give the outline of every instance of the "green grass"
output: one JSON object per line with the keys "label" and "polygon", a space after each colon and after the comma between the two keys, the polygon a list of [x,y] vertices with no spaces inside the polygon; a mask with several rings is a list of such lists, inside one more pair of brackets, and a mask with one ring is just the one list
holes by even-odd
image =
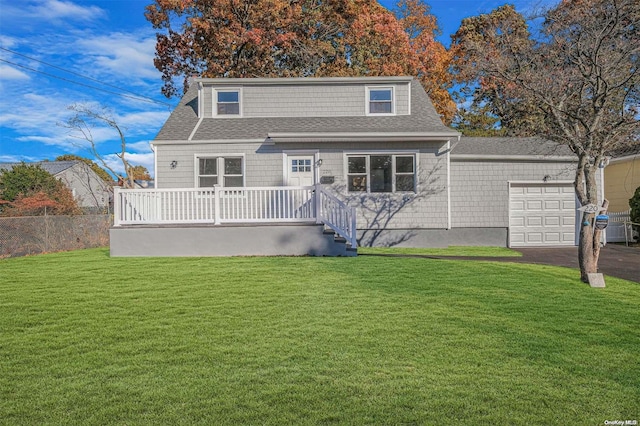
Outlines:
{"label": "green grass", "polygon": [[393,247],[358,247],[358,254],[385,254],[408,255],[439,256],[453,256],[476,257],[521,257],[522,253],[503,247],[486,247],[480,246],[476,247],[470,246],[451,246],[447,248],[415,248]]}
{"label": "green grass", "polygon": [[606,289],[593,289],[580,282],[578,271],[563,268],[504,263],[365,256],[354,258],[109,258],[104,249],[0,260],[0,424],[274,424],[326,424],[603,425],[605,420],[640,418],[640,285],[608,276]]}

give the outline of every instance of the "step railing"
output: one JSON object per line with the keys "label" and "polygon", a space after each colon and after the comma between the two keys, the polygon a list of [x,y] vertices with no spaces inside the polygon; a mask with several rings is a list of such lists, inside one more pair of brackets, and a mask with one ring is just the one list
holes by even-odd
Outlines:
{"label": "step railing", "polygon": [[357,247],[356,220],[356,213],[355,208],[348,205],[334,195],[330,193],[320,186],[317,186],[316,196],[317,204],[316,206],[318,222],[323,223],[334,231],[340,236],[346,239],[353,249]]}
{"label": "step railing", "polygon": [[323,189],[321,185],[316,186],[280,187],[253,187],[231,188],[214,187],[210,189],[194,188],[166,189],[130,189],[114,188],[114,226],[156,224],[188,224],[207,223],[211,224],[238,223],[300,222],[323,223],[345,239],[352,247],[356,247],[356,218],[354,209]]}

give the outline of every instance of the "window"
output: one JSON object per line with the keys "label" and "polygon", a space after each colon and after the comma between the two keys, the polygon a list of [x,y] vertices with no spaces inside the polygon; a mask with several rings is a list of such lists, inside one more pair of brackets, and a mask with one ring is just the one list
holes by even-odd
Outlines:
{"label": "window", "polygon": [[220,185],[224,187],[244,187],[243,162],[243,157],[233,157],[205,157],[198,158],[198,187],[212,187],[215,185]]}
{"label": "window", "polygon": [[367,113],[370,114],[388,114],[386,115],[394,114],[393,101],[393,88],[367,88],[368,96],[368,102]]}
{"label": "window", "polygon": [[294,172],[312,172],[311,160],[309,159],[292,159],[291,162],[291,171]]}
{"label": "window", "polygon": [[217,115],[240,115],[240,90],[217,90],[216,93],[217,102],[216,107],[216,111]]}
{"label": "window", "polygon": [[349,192],[415,192],[415,155],[397,155],[386,154],[382,155],[351,155],[347,156],[347,184]]}

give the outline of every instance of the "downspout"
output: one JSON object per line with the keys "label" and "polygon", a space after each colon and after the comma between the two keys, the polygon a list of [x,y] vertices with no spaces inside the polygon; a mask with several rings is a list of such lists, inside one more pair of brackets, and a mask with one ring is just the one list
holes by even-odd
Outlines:
{"label": "downspout", "polygon": [[154,186],[157,190],[158,186],[158,174],[157,176],[158,164],[157,153],[156,148],[153,142],[150,142],[150,147],[152,151],[154,154]]}
{"label": "downspout", "polygon": [[[450,165],[451,163],[450,158],[452,149],[450,139],[447,142],[447,230],[452,229],[451,192],[451,180]],[[461,136],[460,135],[456,138],[458,143],[460,140]]]}

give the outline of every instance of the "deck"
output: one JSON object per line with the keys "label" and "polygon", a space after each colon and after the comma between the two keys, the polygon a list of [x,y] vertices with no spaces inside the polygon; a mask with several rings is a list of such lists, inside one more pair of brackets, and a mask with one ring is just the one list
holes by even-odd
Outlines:
{"label": "deck", "polygon": [[300,187],[273,187],[154,189],[116,189],[114,196],[114,227],[110,230],[112,256],[219,256],[286,255],[353,256],[356,248],[356,228],[355,211],[319,185]]}

